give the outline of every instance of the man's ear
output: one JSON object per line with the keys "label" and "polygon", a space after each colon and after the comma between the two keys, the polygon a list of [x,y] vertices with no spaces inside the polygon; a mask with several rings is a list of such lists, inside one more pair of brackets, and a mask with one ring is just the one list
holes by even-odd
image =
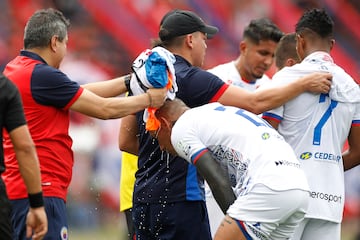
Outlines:
{"label": "man's ear", "polygon": [[286,62],[285,66],[289,66],[289,67],[294,65],[298,63],[295,59],[291,58],[288,58],[286,61]]}
{"label": "man's ear", "polygon": [[246,52],[245,51],[247,47],[247,45],[246,41],[242,41],[239,43],[239,47],[240,53]]}
{"label": "man's ear", "polygon": [[53,52],[56,52],[57,50],[57,43],[58,37],[57,35],[53,35],[50,41],[50,47]]}
{"label": "man's ear", "polygon": [[193,34],[187,34],[185,37],[185,41],[186,45],[190,48],[193,48]]}
{"label": "man's ear", "polygon": [[171,126],[172,127],[170,122],[165,118],[164,117],[160,117],[160,120],[159,118],[162,127],[163,129],[170,130]]}
{"label": "man's ear", "polygon": [[330,42],[330,49],[331,51],[334,46],[335,44],[335,39],[331,39]]}

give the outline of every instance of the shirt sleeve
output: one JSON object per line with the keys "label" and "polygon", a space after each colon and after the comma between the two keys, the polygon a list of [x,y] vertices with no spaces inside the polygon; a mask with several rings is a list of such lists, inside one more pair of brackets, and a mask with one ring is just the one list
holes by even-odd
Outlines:
{"label": "shirt sleeve", "polygon": [[229,85],[225,83],[219,78],[215,75],[207,71],[200,71],[195,68],[193,68],[187,75],[182,77],[186,80],[178,82],[179,87],[179,91],[176,96],[181,99],[190,107],[197,107],[202,105],[205,103],[213,102],[218,100],[227,88]]}
{"label": "shirt sleeve", "polygon": [[356,107],[354,116],[352,122],[352,126],[360,126],[360,103],[356,103]]}
{"label": "shirt sleeve", "polygon": [[174,148],[178,155],[186,160],[190,163],[195,163],[197,159],[201,158],[201,155],[208,151],[207,147],[203,144],[198,136],[195,122],[192,118],[188,116],[188,112],[186,112],[178,119],[176,123],[173,127],[171,137],[171,142]]}
{"label": "shirt sleeve", "polygon": [[34,69],[31,81],[31,90],[34,100],[38,103],[43,105],[52,106],[59,108],[65,108],[75,98],[79,96],[79,91],[83,90],[78,83],[69,79],[64,73],[59,70],[52,68],[47,65],[43,64],[39,64]]}

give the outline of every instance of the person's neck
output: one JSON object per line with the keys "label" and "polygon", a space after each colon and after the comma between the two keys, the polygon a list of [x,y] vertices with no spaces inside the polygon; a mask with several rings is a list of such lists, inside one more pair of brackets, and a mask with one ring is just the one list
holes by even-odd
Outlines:
{"label": "person's neck", "polygon": [[311,54],[315,52],[324,52],[330,54],[330,49],[329,47],[319,46],[312,46],[314,47],[310,47],[304,51],[305,53],[305,58]]}
{"label": "person's neck", "polygon": [[55,67],[52,61],[49,53],[47,49],[43,48],[33,48],[29,49],[24,49],[27,51],[32,52],[38,55],[50,66],[51,66]]}
{"label": "person's neck", "polygon": [[234,62],[236,68],[242,80],[246,82],[251,83],[255,82],[257,79],[252,76],[252,75],[248,73],[243,65],[241,58],[241,56],[239,56]]}

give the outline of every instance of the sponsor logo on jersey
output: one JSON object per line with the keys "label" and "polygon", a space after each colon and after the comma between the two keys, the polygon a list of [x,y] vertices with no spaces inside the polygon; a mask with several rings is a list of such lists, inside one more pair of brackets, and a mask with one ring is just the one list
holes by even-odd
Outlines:
{"label": "sponsor logo on jersey", "polygon": [[314,158],[320,160],[322,160],[333,161],[337,163],[341,160],[341,156],[329,153],[321,152],[317,152],[314,154]]}
{"label": "sponsor logo on jersey", "polygon": [[275,165],[278,166],[289,166],[293,167],[300,168],[300,163],[291,162],[286,160],[278,160],[280,161],[275,161]]}
{"label": "sponsor logo on jersey", "polygon": [[270,138],[270,134],[266,132],[262,134],[262,139],[265,140],[269,139]]}
{"label": "sponsor logo on jersey", "polygon": [[257,222],[254,224],[249,223],[251,222],[244,222],[246,229],[249,233],[250,230],[252,234],[256,236],[257,239],[263,240],[267,240],[269,239],[266,234],[262,231],[261,227],[261,223]]}
{"label": "sponsor logo on jersey", "polygon": [[333,153],[319,152],[315,152],[314,154],[310,152],[304,152],[300,154],[300,159],[303,160],[307,160],[311,158],[313,158],[318,161],[327,161],[334,162],[338,163],[342,158],[340,155],[332,154]]}
{"label": "sponsor logo on jersey", "polygon": [[327,193],[318,192],[314,191],[310,191],[309,193],[310,197],[314,199],[318,199],[326,201],[329,203],[331,202],[338,203],[342,203],[342,196],[340,195],[335,195]]}
{"label": "sponsor logo on jersey", "polygon": [[300,155],[300,159],[303,160],[307,160],[311,158],[312,157],[312,153],[310,152],[305,152],[301,154]]}
{"label": "sponsor logo on jersey", "polygon": [[191,146],[187,144],[183,141],[180,141],[177,143],[177,147],[186,155],[184,156],[189,156],[191,148]]}

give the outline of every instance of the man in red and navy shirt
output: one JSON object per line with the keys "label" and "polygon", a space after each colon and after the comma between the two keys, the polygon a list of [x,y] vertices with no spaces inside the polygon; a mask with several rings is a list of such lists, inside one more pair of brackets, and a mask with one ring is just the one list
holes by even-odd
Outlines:
{"label": "man in red and navy shirt", "polygon": [[[25,28],[24,43],[24,50],[5,67],[4,73],[19,89],[23,103],[26,120],[37,150],[41,169],[42,184],[46,211],[48,215],[48,232],[44,239],[68,239],[68,229],[65,206],[67,191],[71,180],[73,163],[72,140],[68,133],[69,125],[69,109],[91,116],[102,119],[118,118],[135,113],[148,107],[158,107],[162,105],[166,95],[166,89],[150,89],[144,94],[128,98],[118,98],[117,96],[127,91],[126,76],[107,81],[89,84],[82,86],[71,80],[58,69],[62,60],[65,56],[68,38],[67,31],[69,23],[62,13],[54,9],[38,10],[29,20]],[[13,146],[7,133],[5,133],[3,141],[6,169],[2,176],[6,185],[8,195],[13,205],[12,218],[15,234],[14,239],[25,239],[25,225],[26,217],[29,207],[27,192],[19,171]]]}

